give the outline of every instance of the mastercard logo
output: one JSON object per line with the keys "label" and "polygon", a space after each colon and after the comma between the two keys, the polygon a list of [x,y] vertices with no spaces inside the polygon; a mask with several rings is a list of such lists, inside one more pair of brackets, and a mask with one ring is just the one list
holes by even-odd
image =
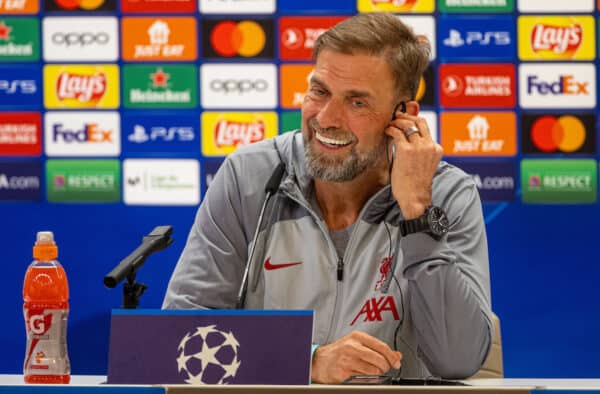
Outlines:
{"label": "mastercard logo", "polygon": [[240,22],[228,21],[223,21],[215,26],[210,35],[210,41],[213,48],[220,56],[227,57],[239,56],[246,57],[252,57],[257,55],[264,49],[266,41],[266,35],[261,25],[254,21],[245,20]]}
{"label": "mastercard logo", "polygon": [[78,9],[89,10],[94,10],[100,7],[104,2],[104,0],[54,0],[55,3],[60,7],[66,10],[74,10]]}
{"label": "mastercard logo", "polygon": [[531,139],[534,145],[540,150],[544,152],[553,152],[558,150],[566,153],[574,152],[581,148],[586,139],[586,129],[582,122],[576,117],[568,115],[558,117],[552,116],[542,116],[532,125],[531,132]]}

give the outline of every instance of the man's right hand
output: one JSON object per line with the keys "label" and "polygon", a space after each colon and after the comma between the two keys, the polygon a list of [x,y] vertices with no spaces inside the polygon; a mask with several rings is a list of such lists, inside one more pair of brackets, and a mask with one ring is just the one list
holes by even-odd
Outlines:
{"label": "man's right hand", "polygon": [[376,338],[360,331],[355,331],[332,343],[318,347],[313,356],[311,378],[314,383],[334,384],[342,382],[352,375],[378,375],[386,373],[391,368],[400,369],[402,354],[391,349],[388,345]]}

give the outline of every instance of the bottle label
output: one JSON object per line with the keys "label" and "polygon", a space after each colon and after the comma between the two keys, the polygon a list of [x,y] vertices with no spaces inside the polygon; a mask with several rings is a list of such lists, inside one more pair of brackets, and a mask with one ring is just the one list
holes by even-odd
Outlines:
{"label": "bottle label", "polygon": [[68,309],[56,309],[24,308],[27,337],[27,344],[24,367],[24,375],[62,375],[70,373],[70,365],[67,352],[66,339],[66,327],[67,323]]}

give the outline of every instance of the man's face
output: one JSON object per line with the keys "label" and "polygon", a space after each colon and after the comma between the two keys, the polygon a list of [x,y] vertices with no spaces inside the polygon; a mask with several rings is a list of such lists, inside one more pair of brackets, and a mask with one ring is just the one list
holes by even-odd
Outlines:
{"label": "man's face", "polygon": [[394,106],[394,81],[390,68],[383,58],[361,54],[351,55],[325,50],[318,57],[302,107],[302,131],[304,140],[307,168],[312,176],[326,181],[343,182],[350,181],[366,170],[371,169],[386,160],[387,138],[384,131],[391,119]]}

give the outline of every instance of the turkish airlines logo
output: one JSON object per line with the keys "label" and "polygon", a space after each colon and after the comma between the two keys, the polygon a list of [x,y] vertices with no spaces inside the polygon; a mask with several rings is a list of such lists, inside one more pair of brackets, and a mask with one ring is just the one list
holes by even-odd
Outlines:
{"label": "turkish airlines logo", "polygon": [[315,42],[320,35],[336,24],[345,19],[345,17],[281,17],[279,23],[279,28],[280,46],[279,44],[280,58],[283,60],[310,60]]}
{"label": "turkish airlines logo", "polygon": [[595,137],[594,128],[595,120],[593,114],[584,114],[540,115],[522,114],[523,137],[522,146],[523,153],[554,153],[558,152],[567,153],[584,153],[591,154],[595,153]]}
{"label": "turkish airlines logo", "polygon": [[357,321],[368,322],[379,322],[383,321],[386,315],[390,315],[396,321],[400,320],[393,296],[388,295],[375,298],[368,299],[356,315],[350,324],[352,327]]}
{"label": "turkish airlines logo", "polygon": [[516,102],[515,81],[515,69],[513,64],[441,64],[440,69],[440,82],[442,89],[440,100],[442,106],[447,107],[514,107]]}
{"label": "turkish airlines logo", "polygon": [[249,58],[272,58],[274,55],[274,48],[271,38],[274,32],[273,21],[269,19],[253,20],[219,20],[207,19],[202,22],[203,30],[203,43],[204,57],[213,58],[230,58],[234,57]]}
{"label": "turkish airlines logo", "polygon": [[195,18],[189,17],[179,17],[175,18],[123,18],[122,24],[123,38],[123,60],[139,61],[150,60],[193,60],[197,59],[196,43],[197,31]]}
{"label": "turkish airlines logo", "polygon": [[0,113],[0,156],[3,155],[11,156],[16,155],[40,155],[41,151],[41,117],[39,113],[31,112],[14,112],[12,113]]}

